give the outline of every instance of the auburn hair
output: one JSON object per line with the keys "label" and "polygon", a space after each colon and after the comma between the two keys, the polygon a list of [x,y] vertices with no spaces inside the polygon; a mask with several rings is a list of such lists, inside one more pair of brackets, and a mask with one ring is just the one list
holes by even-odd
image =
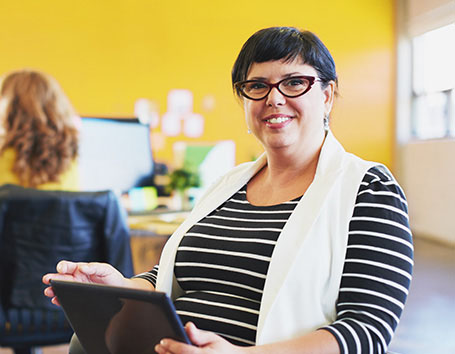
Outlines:
{"label": "auburn hair", "polygon": [[78,153],[78,131],[75,124],[76,113],[67,97],[55,79],[48,75],[40,72],[29,70],[21,70],[9,74],[0,81],[0,120],[3,124],[5,134],[1,142],[0,154],[10,148],[15,149],[16,155],[12,170],[22,185],[33,188],[48,182],[59,182],[60,175],[68,169]]}

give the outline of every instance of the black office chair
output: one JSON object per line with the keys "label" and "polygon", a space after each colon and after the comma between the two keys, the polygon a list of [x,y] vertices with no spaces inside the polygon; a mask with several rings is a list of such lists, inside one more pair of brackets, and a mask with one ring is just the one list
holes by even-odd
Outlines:
{"label": "black office chair", "polygon": [[86,192],[47,191],[24,188],[14,185],[5,185],[0,188],[0,346],[13,348],[16,354],[31,354],[37,348],[49,345],[68,343],[73,333],[61,309],[51,303],[43,293],[45,286],[41,280],[44,273],[55,272],[55,265],[62,259],[77,261],[94,261],[107,262],[113,265],[128,277],[133,275],[133,269],[126,215],[112,191]]}

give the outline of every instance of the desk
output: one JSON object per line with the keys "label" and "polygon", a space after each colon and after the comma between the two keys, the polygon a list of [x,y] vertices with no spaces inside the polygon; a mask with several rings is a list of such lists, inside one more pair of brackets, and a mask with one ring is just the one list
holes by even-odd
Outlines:
{"label": "desk", "polygon": [[128,216],[128,223],[130,228],[131,242],[131,247],[133,259],[134,270],[136,274],[151,270],[158,262],[162,249],[168,238],[178,227],[185,219],[189,213],[189,211],[154,210],[149,212],[138,215],[138,214]]}
{"label": "desk", "polygon": [[189,214],[189,211],[171,211],[167,209],[155,210],[141,214],[128,215],[128,224],[131,231],[131,235],[138,236],[167,236],[171,235],[186,218]]}

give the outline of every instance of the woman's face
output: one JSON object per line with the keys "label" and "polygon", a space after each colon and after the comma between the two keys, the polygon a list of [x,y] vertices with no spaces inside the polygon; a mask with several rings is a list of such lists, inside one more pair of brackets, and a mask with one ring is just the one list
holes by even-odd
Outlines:
{"label": "woman's face", "polygon": [[[267,97],[259,101],[251,100],[244,98],[244,108],[248,127],[259,140],[267,151],[274,149],[291,148],[291,151],[302,151],[316,144],[322,144],[324,137],[324,129],[323,120],[330,112],[332,105],[334,93],[334,83],[332,82],[323,90],[320,82],[316,80],[311,89],[303,95],[295,98],[288,98],[280,93],[277,88],[273,88]],[[318,77],[317,72],[312,66],[302,63],[298,59],[291,62],[285,62],[281,60],[252,64],[247,75],[247,80],[263,80],[269,83],[275,83],[285,78],[305,75]]]}

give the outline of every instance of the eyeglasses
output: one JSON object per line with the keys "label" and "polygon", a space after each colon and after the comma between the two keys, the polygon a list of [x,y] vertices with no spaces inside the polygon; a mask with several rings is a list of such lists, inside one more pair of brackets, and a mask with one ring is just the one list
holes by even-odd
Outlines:
{"label": "eyeglasses", "polygon": [[321,79],[311,76],[297,76],[286,78],[274,84],[259,80],[251,80],[241,81],[234,84],[234,87],[245,97],[252,100],[261,100],[267,97],[271,90],[276,87],[281,94],[290,98],[301,96],[308,92],[316,81],[321,81]]}

